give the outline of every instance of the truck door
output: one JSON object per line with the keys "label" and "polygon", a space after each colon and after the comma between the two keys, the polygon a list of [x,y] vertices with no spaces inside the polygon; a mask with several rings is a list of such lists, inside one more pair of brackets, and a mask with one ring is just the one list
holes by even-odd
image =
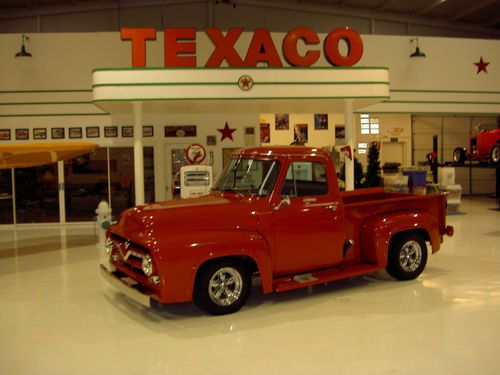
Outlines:
{"label": "truck door", "polygon": [[327,183],[337,176],[327,176],[327,173],[331,173],[320,158],[318,161],[307,161],[293,160],[289,165],[286,176],[279,191],[281,198],[289,197],[290,204],[281,204],[273,209],[273,216],[275,231],[275,275],[295,274],[314,269],[325,268],[340,263],[342,259],[342,251],[345,238],[343,207],[340,203],[338,193],[333,191],[333,187]]}

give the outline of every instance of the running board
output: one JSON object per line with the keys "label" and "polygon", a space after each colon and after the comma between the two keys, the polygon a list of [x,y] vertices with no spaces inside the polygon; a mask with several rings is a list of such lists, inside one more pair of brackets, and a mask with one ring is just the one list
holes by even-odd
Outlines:
{"label": "running board", "polygon": [[273,288],[275,292],[282,292],[300,288],[307,286],[315,285],[337,280],[363,275],[380,270],[380,266],[364,264],[345,267],[337,267],[325,270],[277,278],[273,280]]}

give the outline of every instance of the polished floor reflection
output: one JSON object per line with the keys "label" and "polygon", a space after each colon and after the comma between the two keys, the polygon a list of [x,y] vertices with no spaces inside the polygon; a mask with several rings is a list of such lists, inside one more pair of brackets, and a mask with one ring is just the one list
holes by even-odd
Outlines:
{"label": "polished floor reflection", "polygon": [[202,314],[192,304],[169,306],[156,311],[142,308],[114,291],[99,278],[98,267],[100,253],[92,226],[58,226],[0,229],[0,374],[13,374],[302,374],[499,374],[500,323],[500,212],[492,210],[497,204],[490,198],[464,198],[459,214],[448,216],[448,223],[455,226],[455,237],[446,240],[441,251],[430,258],[426,270],[416,281],[396,282],[384,272],[288,293],[263,296],[254,288],[249,304],[237,314],[213,318]]}

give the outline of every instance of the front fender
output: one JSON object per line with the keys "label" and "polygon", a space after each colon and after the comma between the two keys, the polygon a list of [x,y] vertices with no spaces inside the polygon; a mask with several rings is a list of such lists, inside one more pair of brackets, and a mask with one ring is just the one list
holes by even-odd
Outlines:
{"label": "front fender", "polygon": [[366,220],[361,227],[361,258],[362,262],[379,265],[384,268],[387,264],[387,259],[390,240],[395,235],[402,232],[411,231],[424,231],[427,235],[431,243],[433,253],[439,250],[441,239],[439,232],[439,223],[438,218],[426,212],[398,212],[400,213],[383,214],[372,217]]}
{"label": "front fender", "polygon": [[199,269],[205,262],[225,257],[248,257],[256,263],[261,278],[263,293],[270,293],[272,289],[272,266],[269,248],[266,241],[260,234],[254,232],[234,230],[230,231],[198,231],[194,237],[192,233],[179,233],[168,240],[168,244],[159,245],[155,253],[155,259],[162,286],[159,300],[164,303],[187,302],[192,301],[192,295],[195,284],[196,275]]}

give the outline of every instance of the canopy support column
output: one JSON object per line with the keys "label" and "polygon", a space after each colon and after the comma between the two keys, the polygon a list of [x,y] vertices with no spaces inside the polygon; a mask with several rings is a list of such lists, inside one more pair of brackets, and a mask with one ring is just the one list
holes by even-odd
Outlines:
{"label": "canopy support column", "polygon": [[143,150],[142,127],[142,102],[132,102],[133,110],[134,144],[134,165],[135,187],[135,205],[141,205],[145,203],[144,182],[144,169]]}
{"label": "canopy support column", "polygon": [[353,118],[353,99],[348,99],[344,101],[344,111],[345,133],[345,138],[346,146],[350,147],[352,159],[348,157],[345,158],[345,187],[346,191],[354,190],[354,136],[355,132]]}

